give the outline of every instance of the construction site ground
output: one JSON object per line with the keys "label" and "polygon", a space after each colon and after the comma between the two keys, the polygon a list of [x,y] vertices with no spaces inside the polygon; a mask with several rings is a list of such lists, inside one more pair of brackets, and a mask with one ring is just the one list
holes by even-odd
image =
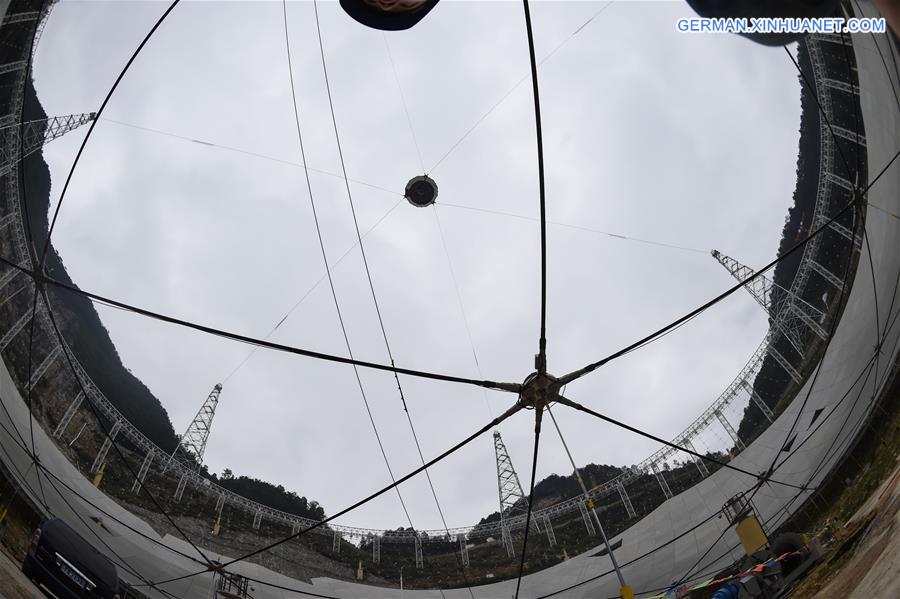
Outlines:
{"label": "construction site ground", "polygon": [[811,523],[806,529],[818,533],[826,549],[823,560],[799,583],[790,595],[791,599],[830,599],[836,597],[883,599],[900,597],[900,383],[895,382],[882,405],[876,407],[877,413],[863,433],[864,437],[857,448],[853,450],[831,484],[831,494],[823,497],[825,505],[811,517]]}
{"label": "construction site ground", "polygon": [[828,599],[836,597],[875,599],[900,597],[900,460],[889,477],[885,480],[858,511],[842,526],[834,530],[835,541],[826,554],[822,562],[808,574],[792,595],[792,599]]}

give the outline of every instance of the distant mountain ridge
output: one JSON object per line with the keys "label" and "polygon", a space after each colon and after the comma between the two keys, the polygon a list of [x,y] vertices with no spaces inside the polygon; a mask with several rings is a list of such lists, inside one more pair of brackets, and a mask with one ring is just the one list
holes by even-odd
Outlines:
{"label": "distant mountain ridge", "polygon": [[[82,296],[54,289],[49,291],[54,309],[62,311],[59,328],[91,378],[121,413],[159,447],[170,452],[176,447],[177,439],[166,410],[145,384],[126,368],[96,310],[91,301]],[[40,252],[46,242],[49,223],[51,180],[50,172],[41,152],[36,152],[24,160],[25,187],[23,191],[33,246]],[[68,285],[77,286],[69,276],[61,258],[51,243],[47,256],[45,267],[50,276]],[[34,90],[33,81],[29,81],[25,93],[24,121],[48,118]]]}
{"label": "distant mountain ridge", "polygon": [[[165,452],[173,452],[178,441],[167,411],[146,385],[125,366],[91,300],[81,295],[50,287],[48,293],[62,333],[80,363],[96,385],[125,418]],[[49,224],[51,177],[48,166],[39,150],[24,160],[25,185],[23,192],[32,245],[40,253],[46,241]],[[282,487],[247,476],[234,476],[227,470],[227,476],[220,479],[212,475],[221,485],[246,497],[274,508],[317,520],[326,517],[322,506]],[[78,287],[68,274],[62,259],[51,243],[44,268],[51,277],[70,286]],[[33,80],[28,82],[25,97],[24,120],[40,120],[48,118],[34,90]],[[201,472],[208,476],[205,466]]]}
{"label": "distant mountain ridge", "polygon": [[[163,450],[171,452],[177,444],[177,437],[166,410],[145,384],[126,368],[91,301],[82,296],[57,290],[50,290],[54,307],[61,312],[60,322],[63,333],[79,360],[93,380],[122,414]],[[813,96],[801,85],[801,131],[794,202],[785,221],[778,254],[785,252],[809,229],[816,198],[820,135],[818,111]],[[221,485],[247,497],[286,511],[315,518],[322,518],[326,511],[318,504],[276,485],[245,476],[234,477],[229,470],[225,476],[212,475]],[[37,152],[24,160],[25,189],[31,234],[35,248],[42,248],[47,236],[51,182],[50,173],[41,153]],[[573,474],[563,475],[552,474],[535,484],[535,507],[541,507],[580,495],[580,489]],[[776,396],[789,382],[777,365],[767,362],[756,388],[767,401]],[[597,486],[619,475],[625,468],[608,465],[587,464],[581,471],[589,488]],[[740,437],[751,440],[766,423],[760,410],[752,403],[747,407],[739,427]],[[789,288],[799,266],[801,251],[775,266],[772,276],[779,285]],[[69,285],[76,286],[67,273],[61,258],[51,243],[46,268],[52,277]],[[25,120],[45,119],[46,114],[36,96],[33,83],[29,81],[25,105]],[[811,76],[812,68],[805,46],[801,44],[797,55],[800,66]],[[647,495],[654,501],[662,501],[662,491],[649,485]],[[480,526],[500,519],[499,511],[481,518]],[[762,380],[768,381],[764,390]]]}

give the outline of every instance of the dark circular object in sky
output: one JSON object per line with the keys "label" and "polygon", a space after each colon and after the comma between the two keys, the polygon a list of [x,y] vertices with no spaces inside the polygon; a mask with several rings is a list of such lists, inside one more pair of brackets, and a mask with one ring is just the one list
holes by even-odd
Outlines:
{"label": "dark circular object in sky", "polygon": [[439,0],[340,0],[340,4],[345,12],[356,21],[366,26],[383,31],[393,31],[406,30],[414,26],[427,15]]}
{"label": "dark circular object in sky", "polygon": [[405,197],[413,206],[420,207],[425,207],[433,205],[438,195],[438,188],[435,182],[431,178],[426,175],[423,175],[412,178],[407,184],[405,190]]}

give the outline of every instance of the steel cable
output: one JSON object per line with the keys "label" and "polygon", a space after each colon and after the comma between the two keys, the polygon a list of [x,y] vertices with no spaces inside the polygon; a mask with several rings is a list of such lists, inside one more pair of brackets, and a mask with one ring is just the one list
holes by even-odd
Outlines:
{"label": "steel cable", "polygon": [[[354,510],[384,494],[436,464],[465,446],[498,424],[523,409],[517,404],[482,427],[477,431],[429,461],[424,465],[415,469],[395,482],[369,495],[337,513],[280,540],[228,561],[221,566],[223,568],[240,561],[246,560],[303,535],[310,531],[320,527]],[[181,580],[202,574],[204,570],[194,573],[157,582],[156,584],[164,584]]]}
{"label": "steel cable", "polygon": [[[394,366],[394,358],[386,330],[377,294],[375,290],[368,259],[360,229],[349,181],[333,100],[318,10],[318,3],[314,0],[313,4],[317,36],[321,61],[333,130],[343,177],[344,185],[351,213],[359,249],[363,264],[370,293],[389,361]],[[421,462],[424,466],[425,461],[420,442],[410,413],[405,395],[399,376],[395,370],[393,376],[399,393],[399,397]],[[442,523],[449,537],[449,529],[429,471],[426,467],[424,473]],[[401,88],[401,98],[415,145],[424,171],[424,164],[412,126],[412,122],[403,97]],[[398,86],[400,88],[399,80],[386,38],[384,38],[386,47]],[[402,506],[411,528],[415,529],[405,505]],[[394,477],[382,446],[382,452],[393,482]],[[467,578],[460,562],[459,566],[464,578]],[[469,594],[474,598],[470,587]],[[404,501],[400,496],[401,505]],[[399,488],[396,489],[399,497]]]}

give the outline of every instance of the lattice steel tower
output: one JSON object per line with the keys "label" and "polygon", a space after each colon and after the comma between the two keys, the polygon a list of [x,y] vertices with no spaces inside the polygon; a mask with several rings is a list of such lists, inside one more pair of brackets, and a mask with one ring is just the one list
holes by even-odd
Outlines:
{"label": "lattice steel tower", "polygon": [[[22,140],[23,144],[22,155],[26,157],[38,150],[47,143],[95,119],[96,113],[86,113],[52,117],[44,119],[23,122]],[[0,147],[0,177],[12,171],[20,158],[17,143],[14,148]],[[0,124],[0,128],[18,136],[19,123]]]}
{"label": "lattice steel tower", "polygon": [[494,431],[493,435],[495,448],[501,521],[501,536],[503,544],[511,558],[514,554],[509,522],[512,518],[527,514],[527,500],[519,480],[499,431]]}
{"label": "lattice steel tower", "polygon": [[222,388],[222,384],[217,384],[206,399],[173,452],[171,457],[199,470],[202,465],[205,450],[216,408]]}
{"label": "lattice steel tower", "polygon": [[[744,287],[767,312],[770,317],[770,327],[784,336],[799,354],[803,355],[806,345],[807,331],[810,331],[823,340],[827,337],[827,333],[821,323],[824,319],[824,312],[768,278],[762,275],[746,283]],[[740,282],[746,281],[755,271],[736,260],[713,249],[710,254]]]}

